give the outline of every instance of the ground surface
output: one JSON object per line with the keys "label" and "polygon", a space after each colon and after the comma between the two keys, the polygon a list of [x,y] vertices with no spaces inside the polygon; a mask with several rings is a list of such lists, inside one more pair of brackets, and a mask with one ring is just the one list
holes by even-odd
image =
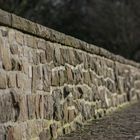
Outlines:
{"label": "ground surface", "polygon": [[85,125],[82,129],[67,135],[66,135],[63,137],[58,138],[58,140],[140,140],[140,102],[138,103],[136,103],[130,106],[120,110],[116,112],[111,115],[107,116],[104,118],[99,120],[95,120]]}

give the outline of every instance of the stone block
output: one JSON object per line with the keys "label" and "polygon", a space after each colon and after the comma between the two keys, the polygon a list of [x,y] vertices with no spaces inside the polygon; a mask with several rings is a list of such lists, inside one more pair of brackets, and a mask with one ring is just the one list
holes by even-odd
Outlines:
{"label": "stone block", "polygon": [[35,97],[36,99],[35,95],[27,95],[27,104],[28,114],[28,118],[31,119],[35,119],[36,117],[36,105],[35,107],[36,103]]}
{"label": "stone block", "polygon": [[8,87],[11,88],[15,88],[17,86],[16,79],[16,73],[14,72],[9,72],[8,77],[7,75],[8,79],[7,77]]}
{"label": "stone block", "polygon": [[59,46],[60,46],[58,43],[56,46],[55,44],[54,56],[54,60],[56,67],[58,64],[58,66],[62,64],[62,61],[63,63],[62,57]]}
{"label": "stone block", "polygon": [[16,31],[15,34],[15,39],[18,44],[22,46],[24,41],[24,34],[20,32]]}
{"label": "stone block", "polygon": [[60,53],[61,51],[62,58],[65,63],[69,63],[69,49],[60,48]]}
{"label": "stone block", "polygon": [[[2,60],[3,68],[8,71],[12,69],[12,65],[11,60],[10,51],[7,46],[4,46],[3,41],[2,42],[0,37],[1,48],[0,46],[1,51],[0,49]],[[9,44],[4,44],[7,45]]]}
{"label": "stone block", "polygon": [[46,49],[47,42],[43,39],[37,39],[37,48],[40,49],[41,49],[45,51]]}
{"label": "stone block", "polygon": [[91,79],[89,71],[85,71],[87,72],[83,72],[84,82],[84,83],[88,85],[91,84]]}
{"label": "stone block", "polygon": [[16,111],[13,106],[14,106],[13,101],[13,100],[10,94],[2,94],[4,95],[0,95],[0,113],[1,111],[0,119],[0,123],[4,123],[10,121],[15,121],[16,120],[16,116],[14,116],[19,114],[15,114],[16,112]]}
{"label": "stone block", "polygon": [[70,66],[66,66],[66,71],[67,81],[69,84],[73,84],[74,79],[73,74],[73,72]]}
{"label": "stone block", "polygon": [[40,52],[40,61],[43,65],[44,64],[47,62],[46,59],[46,52],[44,51],[42,52]]}
{"label": "stone block", "polygon": [[26,78],[25,74],[21,73],[17,73],[17,87],[21,89],[24,89],[25,84],[26,80],[25,76]]}
{"label": "stone block", "polygon": [[20,59],[18,58],[13,57],[12,59],[11,57],[12,69],[14,71],[21,71],[23,68],[21,61],[22,60],[18,60]]}
{"label": "stone block", "polygon": [[33,64],[38,65],[40,64],[40,51],[35,49],[34,49],[32,53],[32,56]]}
{"label": "stone block", "polygon": [[37,91],[35,90],[42,90],[43,89],[43,85],[42,74],[42,66],[33,66],[32,69],[33,74],[32,81],[32,91],[35,92]]}
{"label": "stone block", "polygon": [[76,61],[76,65],[79,64],[83,63],[84,61],[84,59],[83,52],[77,51],[78,50],[74,51],[74,53]]}
{"label": "stone block", "polygon": [[40,140],[50,140],[51,138],[50,130],[43,130],[39,135]]}
{"label": "stone block", "polygon": [[34,23],[28,20],[17,16],[13,14],[12,15],[12,26],[13,28],[20,29],[20,30],[34,34],[38,33],[37,32],[37,27],[36,23]]}
{"label": "stone block", "polygon": [[51,124],[50,126],[50,130],[52,138],[55,139],[57,138],[57,125],[55,124]]}
{"label": "stone block", "polygon": [[49,65],[44,65],[42,66],[43,76],[43,90],[46,91],[50,91],[51,81],[51,69]]}
{"label": "stone block", "polygon": [[74,79],[74,83],[76,84],[80,84],[78,83],[82,84],[83,82],[83,74],[81,69],[79,68],[75,69],[73,71]]}
{"label": "stone block", "polygon": [[53,91],[52,94],[53,100],[54,102],[53,106],[54,110],[53,108],[54,112],[53,115],[53,119],[59,121],[62,119],[62,103],[61,105],[62,97],[63,97],[62,93],[60,89],[57,89]]}
{"label": "stone block", "polygon": [[0,71],[0,89],[6,89],[7,85],[6,73]]}
{"label": "stone block", "polygon": [[59,84],[59,82],[60,78],[59,80],[58,70],[52,70],[52,76],[51,85],[54,86],[58,86]]}
{"label": "stone block", "polygon": [[53,106],[54,102],[52,96],[50,95],[44,95],[44,97],[43,95],[44,99],[43,112],[43,118],[49,120],[53,119],[53,111],[54,113]]}
{"label": "stone block", "polygon": [[10,50],[11,54],[16,55],[20,54],[19,53],[18,46],[17,44],[10,44]]}
{"label": "stone block", "polygon": [[46,48],[46,52],[45,50],[46,54],[46,58],[48,63],[54,60],[53,57],[54,59],[54,50],[53,43],[47,42],[46,42],[47,43]]}
{"label": "stone block", "polygon": [[71,122],[74,120],[75,116],[75,109],[69,109],[68,112],[68,121]]}
{"label": "stone block", "polygon": [[63,117],[62,117],[64,121],[64,122],[68,122],[68,109],[67,102],[64,102],[62,112],[63,116],[62,114]]}
{"label": "stone block", "polygon": [[75,52],[74,54],[74,49],[70,49],[68,52],[68,63],[71,65],[76,66],[77,65],[76,61]]}
{"label": "stone block", "polygon": [[24,39],[25,41],[25,45],[29,47],[37,49],[37,39],[35,37],[28,35],[26,35]]}
{"label": "stone block", "polygon": [[11,26],[11,14],[0,9],[0,23],[6,25]]}
{"label": "stone block", "polygon": [[59,79],[59,84],[60,86],[64,85],[64,84],[66,80],[64,79],[66,79],[66,75],[64,70],[60,70],[58,71]]}

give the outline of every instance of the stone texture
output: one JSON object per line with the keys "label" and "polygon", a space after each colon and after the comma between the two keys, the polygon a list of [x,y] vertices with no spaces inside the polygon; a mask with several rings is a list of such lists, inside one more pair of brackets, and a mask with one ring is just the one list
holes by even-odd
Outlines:
{"label": "stone texture", "polygon": [[0,9],[0,23],[10,26],[11,26],[11,14]]}
{"label": "stone texture", "polygon": [[10,88],[15,88],[17,86],[16,77],[16,73],[14,72],[10,72],[7,77],[9,77],[7,79],[9,89]]}
{"label": "stone texture", "polygon": [[[10,52],[8,48],[5,46],[4,47],[4,43],[2,49],[1,47],[2,54],[1,54],[2,56],[2,60],[4,69],[9,71],[10,70],[12,69],[12,65],[10,56]],[[1,43],[1,45],[2,45],[2,44]]]}
{"label": "stone texture", "polygon": [[6,89],[7,83],[6,74],[4,72],[0,72],[0,89]]}
{"label": "stone texture", "polygon": [[49,130],[45,130],[43,131],[39,134],[39,136],[40,140],[50,140],[51,136]]}
{"label": "stone texture", "polygon": [[136,63],[110,53],[110,52],[74,38],[60,33],[51,29],[47,28],[14,15],[12,15],[0,10],[0,88],[0,110],[1,114],[0,117],[0,140],[6,139],[13,140],[33,140],[56,139],[58,135],[62,135],[81,127],[81,124],[92,118],[100,118],[110,109],[127,102],[136,101],[140,98],[140,65]]}
{"label": "stone texture", "polygon": [[48,95],[44,95],[44,100],[43,105],[44,103],[43,108],[43,118],[49,120],[53,118],[53,112],[54,112],[53,108],[54,102],[52,96]]}

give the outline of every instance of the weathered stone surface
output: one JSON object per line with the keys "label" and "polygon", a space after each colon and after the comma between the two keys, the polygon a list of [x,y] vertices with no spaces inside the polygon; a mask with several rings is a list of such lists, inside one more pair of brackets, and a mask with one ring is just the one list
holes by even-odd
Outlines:
{"label": "weathered stone surface", "polygon": [[59,81],[60,81],[59,77],[58,70],[52,70],[52,77],[51,84],[52,86],[56,86],[59,85]]}
{"label": "weathered stone surface", "polygon": [[27,97],[27,101],[28,115],[29,119],[33,119],[37,118],[38,119],[43,117],[43,96],[41,95],[28,95]]}
{"label": "weathered stone surface", "polygon": [[13,14],[12,15],[11,25],[12,24],[11,26],[14,28],[19,29],[23,31],[33,33],[31,34],[36,34],[36,24],[30,21],[23,18],[17,16]]}
{"label": "weathered stone surface", "polygon": [[51,124],[50,129],[51,135],[55,140],[57,137],[57,125],[55,124]]}
{"label": "weathered stone surface", "polygon": [[25,75],[22,73],[18,73],[17,76],[17,87],[21,89],[23,89],[25,85],[26,79],[25,80]]}
{"label": "weathered stone surface", "polygon": [[68,121],[70,122],[74,120],[75,116],[75,109],[69,109],[68,112]]}
{"label": "weathered stone surface", "polygon": [[0,9],[0,23],[6,25],[11,26],[11,14]]}
{"label": "weathered stone surface", "polygon": [[70,66],[66,66],[66,70],[67,82],[70,84],[72,84],[74,80],[73,72]]}
{"label": "weathered stone surface", "polygon": [[81,83],[82,85],[83,81],[83,75],[81,70],[80,69],[79,67],[78,69],[74,69],[73,71],[74,83],[77,84]]}
{"label": "weathered stone surface", "polygon": [[45,43],[47,43],[45,53],[46,51],[46,58],[48,63],[52,61],[54,56],[54,50],[53,43],[47,42]]}
{"label": "weathered stone surface", "polygon": [[50,140],[51,138],[50,131],[49,130],[46,130],[42,131],[39,135],[40,140]]}
{"label": "weathered stone surface", "polygon": [[[4,44],[0,44],[3,46],[0,48],[1,49],[0,52],[1,50],[2,63],[5,70],[11,70],[12,69],[12,65],[10,56],[10,52],[7,47],[8,46],[4,46]],[[1,40],[0,43],[2,43]]]}
{"label": "weathered stone surface", "polygon": [[90,74],[89,71],[85,71],[87,72],[83,72],[84,82],[85,84],[89,85],[91,82]]}
{"label": "weathered stone surface", "polygon": [[62,117],[64,121],[64,122],[68,122],[68,109],[67,102],[64,102],[62,112]]}
{"label": "weathered stone surface", "polygon": [[54,55],[54,59],[56,67],[58,65],[64,64],[63,63],[63,62],[60,50],[59,46],[61,45],[56,46],[58,45],[55,45]]}
{"label": "weathered stone surface", "polygon": [[10,47],[10,52],[15,55],[17,54],[17,56],[19,52],[18,48],[18,44],[11,44]]}
{"label": "weathered stone surface", "polygon": [[44,103],[43,108],[43,112],[44,112],[43,114],[43,118],[49,120],[53,118],[53,111],[54,113],[53,107],[54,103],[53,99],[51,95],[44,95],[44,100],[43,105]]}
{"label": "weathered stone surface", "polygon": [[47,63],[46,62],[46,53],[45,52],[46,51],[40,53],[40,62],[43,64]]}
{"label": "weathered stone surface", "polygon": [[64,82],[65,84],[67,80],[66,79],[66,71],[64,70],[59,70],[58,74],[59,76],[60,81],[59,79],[59,84],[60,86],[64,85]]}
{"label": "weathered stone surface", "polygon": [[20,60],[16,58],[11,58],[12,68],[13,71],[21,71],[22,69],[23,68]]}
{"label": "weathered stone surface", "polygon": [[[126,60],[120,56],[116,56],[105,50],[74,38],[60,33],[53,30],[31,22],[25,19],[20,18],[12,14],[12,21],[8,21],[10,15],[2,11],[0,19],[0,39],[0,113],[1,111],[0,120],[3,129],[0,125],[0,139],[6,136],[6,139],[13,140],[26,140],[33,139],[31,140],[55,139],[59,134],[68,133],[74,130],[87,120],[95,116],[97,118],[103,116],[106,110],[129,101],[134,101],[140,98],[140,76],[139,71],[140,65],[136,63]],[[9,26],[8,22],[13,22]],[[7,28],[3,26],[8,25]]]}
{"label": "weathered stone surface", "polygon": [[43,89],[43,85],[42,82],[43,84],[42,75],[42,67],[40,66],[33,66],[32,69],[33,74],[32,81],[32,91],[35,92],[37,91],[35,90],[39,90]]}
{"label": "weathered stone surface", "polygon": [[17,31],[15,34],[15,37],[16,41],[19,45],[23,45],[24,38],[24,34],[22,34],[22,33]]}
{"label": "weathered stone surface", "polygon": [[50,91],[51,79],[51,69],[49,65],[44,65],[42,66],[43,74],[43,90],[46,91]]}
{"label": "weathered stone surface", "polygon": [[0,71],[0,89],[6,89],[7,85],[6,73]]}
{"label": "weathered stone surface", "polygon": [[63,97],[61,90],[57,89],[59,90],[54,90],[52,93],[53,100],[54,102],[53,106],[54,110],[53,108],[54,112],[53,115],[53,119],[58,121],[62,119],[62,106],[61,101]]}
{"label": "weathered stone surface", "polygon": [[15,88],[17,86],[16,77],[16,73],[12,72],[10,72],[7,77],[8,77],[7,81],[9,89],[10,88]]}
{"label": "weathered stone surface", "polygon": [[14,111],[13,102],[12,98],[10,94],[6,94],[4,95],[0,95],[0,113],[1,111],[0,119],[0,123],[2,123],[10,121],[15,121],[15,116]]}

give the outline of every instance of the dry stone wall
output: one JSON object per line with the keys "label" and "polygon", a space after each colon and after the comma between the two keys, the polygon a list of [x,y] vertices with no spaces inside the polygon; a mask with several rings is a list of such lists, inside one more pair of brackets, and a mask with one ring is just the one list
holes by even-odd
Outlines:
{"label": "dry stone wall", "polygon": [[0,10],[0,140],[44,140],[55,139],[59,136],[70,132],[80,127],[85,122],[90,119],[104,116],[110,108],[116,107],[124,103],[138,100],[140,96],[140,64],[125,59],[119,56],[116,56],[105,50],[77,39],[52,30],[37,24],[21,18],[7,12]]}

